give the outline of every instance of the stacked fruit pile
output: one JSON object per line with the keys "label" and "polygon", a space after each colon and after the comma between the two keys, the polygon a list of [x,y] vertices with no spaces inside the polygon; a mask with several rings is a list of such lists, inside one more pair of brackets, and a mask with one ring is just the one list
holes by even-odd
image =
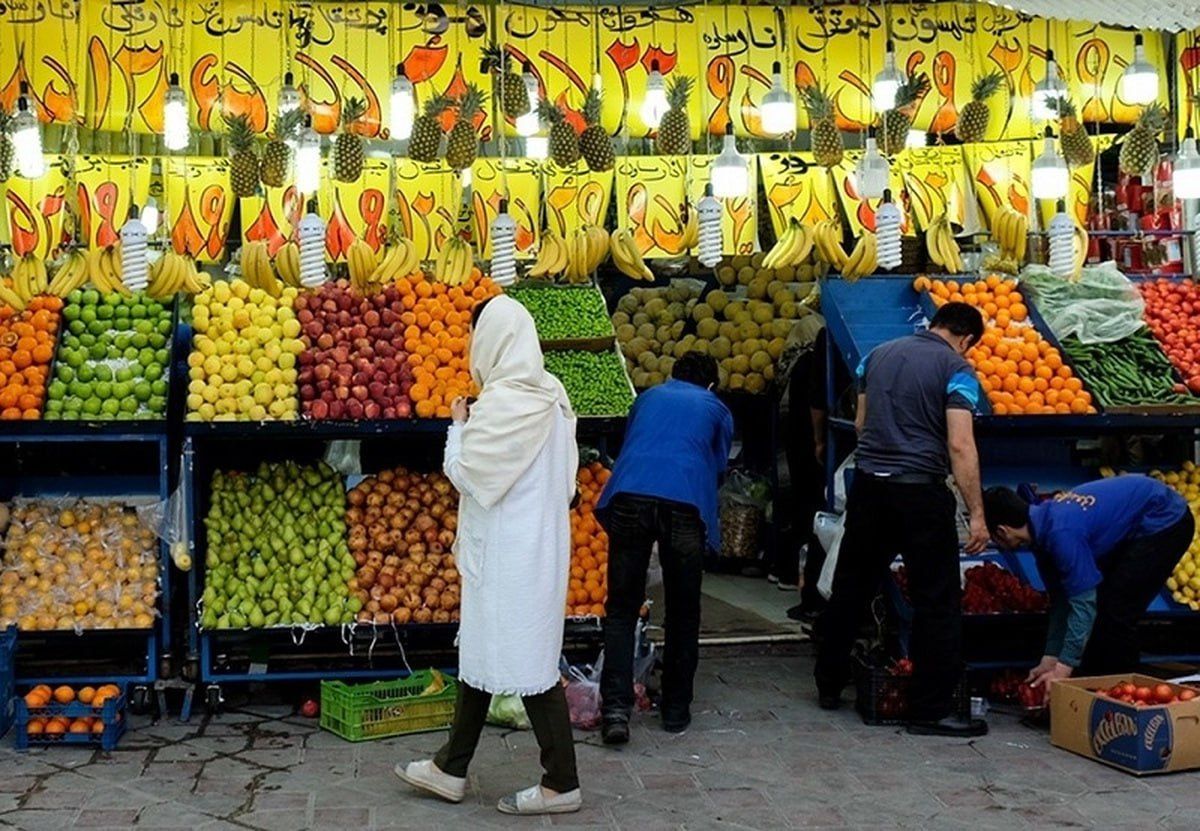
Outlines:
{"label": "stacked fruit pile", "polygon": [[695,349],[717,358],[720,369],[722,388],[753,393],[762,393],[775,378],[775,363],[783,354],[787,338],[797,318],[809,312],[808,308],[800,304],[796,292],[778,281],[765,282],[758,278],[748,286],[747,299],[735,299],[720,290],[709,292],[704,301],[693,308],[692,317],[696,322],[696,337],[685,336],[680,345],[683,350]]}
{"label": "stacked fruit pile", "polygon": [[574,350],[559,350],[544,352],[545,368],[562,382],[574,410],[579,416],[625,416],[633,405],[634,396],[620,355],[613,351],[593,352]]}
{"label": "stacked fruit pile", "polygon": [[[1200,612],[1200,535],[1197,535],[1174,569],[1166,584],[1175,602],[1187,606],[1193,611]],[[1164,473],[1156,470],[1151,472],[1152,476],[1172,487],[1188,501],[1194,515],[1200,515],[1200,467],[1189,461],[1182,466],[1181,471]]]}
{"label": "stacked fruit pile", "polygon": [[37,419],[41,417],[50,366],[54,356],[55,338],[60,324],[61,298],[45,296],[33,298],[24,310],[18,311],[8,305],[0,305],[0,420]]}
{"label": "stacked fruit pile", "polygon": [[691,309],[701,297],[699,288],[689,283],[676,283],[669,287],[647,288],[634,288],[619,300],[612,320],[621,349],[626,359],[634,386],[640,390],[662,383],[669,377],[675,359],[686,351],[677,346],[683,337]]}
{"label": "stacked fruit pile", "polygon": [[1131,681],[1117,683],[1112,688],[1097,690],[1098,695],[1136,706],[1158,706],[1193,701],[1200,693],[1193,687],[1175,684],[1159,683],[1153,686],[1136,684]]}
{"label": "stacked fruit pile", "polygon": [[283,289],[279,300],[239,279],[228,282],[220,281],[195,297],[193,324],[196,334],[189,360],[188,421],[295,419],[299,406],[297,395],[297,358],[304,350],[300,324],[292,307],[298,293],[293,287]]}
{"label": "stacked fruit pile", "polygon": [[104,295],[90,289],[71,293],[62,312],[66,330],[60,342],[54,380],[49,384],[46,420],[111,419],[127,420],[165,417],[167,402],[167,379],[170,363],[170,342],[173,332],[172,309],[140,293],[127,296],[118,294]]}
{"label": "stacked fruit pile", "polygon": [[1137,284],[1145,302],[1145,317],[1151,331],[1161,344],[1168,358],[1179,372],[1192,392],[1200,394],[1200,302],[1200,288],[1190,279],[1175,281],[1161,278],[1154,281],[1147,281]]}
{"label": "stacked fruit pile", "polygon": [[354,575],[355,562],[348,548],[344,519],[345,489],[341,477],[325,463],[304,467],[288,462],[276,464],[263,463],[254,473],[216,472],[212,478],[211,505],[205,523],[207,534],[206,573],[200,624],[204,629],[218,629],[303,624],[336,625],[353,621],[362,606],[358,598],[350,596],[348,586]]}
{"label": "stacked fruit pile", "polygon": [[440,473],[419,474],[400,467],[369,477],[350,490],[345,518],[349,531],[349,547],[357,570],[350,581],[350,589],[362,606],[356,617],[359,622],[376,624],[447,623],[459,621],[460,590],[459,577],[452,549],[456,533],[458,496],[447,478]]}
{"label": "stacked fruit pile", "polygon": [[598,290],[587,288],[543,287],[526,284],[507,288],[505,293],[525,307],[534,319],[539,338],[544,341],[554,341],[571,339],[612,337],[613,325],[608,316],[603,296]]}
{"label": "stacked fruit pile", "polygon": [[[31,736],[60,736],[66,734],[102,734],[106,726],[101,712],[108,701],[120,698],[121,689],[113,684],[106,684],[98,687],[84,686],[76,690],[67,684],[51,689],[48,685],[42,684],[34,687],[23,696],[24,702],[32,713],[26,727],[27,734]],[[97,711],[95,716],[80,716],[70,717],[52,714],[55,705],[68,705],[76,702]]]}
{"label": "stacked fruit pile", "polygon": [[1015,281],[991,275],[984,280],[962,283],[918,277],[913,285],[917,292],[929,292],[938,307],[947,302],[966,302],[982,311],[985,321],[985,334],[967,356],[979,376],[980,382],[995,415],[1038,414],[1074,414],[1095,413],[1091,396],[1055,347],[1046,340],[1028,320],[1028,309]]}
{"label": "stacked fruit pile", "polygon": [[[1048,606],[1048,596],[1024,583],[1014,574],[991,561],[968,568],[964,574],[961,607],[965,614],[1033,613],[1045,612]],[[906,567],[900,566],[893,571],[894,579],[903,597],[908,600],[908,581]]]}
{"label": "stacked fruit pile", "polygon": [[608,536],[597,520],[594,512],[604,487],[612,473],[598,461],[581,467],[578,476],[579,503],[571,510],[572,550],[566,612],[569,617],[604,616],[607,597],[607,580],[609,543]]}
{"label": "stacked fruit pile", "polygon": [[398,280],[394,285],[403,308],[400,319],[404,337],[403,350],[407,355],[414,382],[408,392],[417,416],[423,418],[449,418],[451,404],[455,398],[473,394],[467,354],[467,338],[472,310],[477,303],[500,293],[500,289],[488,278],[475,275],[462,285],[450,287],[442,283],[429,282],[420,273]]}
{"label": "stacked fruit pile", "polygon": [[1148,330],[1143,329],[1116,342],[1084,344],[1074,336],[1062,340],[1063,352],[1070,360],[1075,370],[1095,394],[1098,402],[1106,408],[1170,404],[1189,406],[1200,404],[1200,400],[1190,394],[1187,385],[1177,382],[1172,365]]}
{"label": "stacked fruit pile", "polygon": [[153,531],[142,525],[132,509],[121,504],[81,501],[18,503],[13,509],[4,547],[3,569],[0,573],[0,628],[15,624],[22,630],[145,629],[153,625],[158,589],[158,541]]}
{"label": "stacked fruit pile", "polygon": [[413,413],[407,393],[412,385],[412,367],[408,364],[402,319],[405,312],[399,289],[394,285],[373,296],[357,296],[345,280],[326,283],[314,293],[296,297],[297,319],[302,327],[305,350],[300,357],[299,392],[304,415],[314,419],[405,419]]}

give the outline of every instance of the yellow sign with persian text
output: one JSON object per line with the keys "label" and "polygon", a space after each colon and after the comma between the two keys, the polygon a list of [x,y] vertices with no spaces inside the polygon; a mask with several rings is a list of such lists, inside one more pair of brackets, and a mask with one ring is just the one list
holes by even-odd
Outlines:
{"label": "yellow sign with persian text", "polygon": [[131,204],[145,205],[149,193],[152,168],[150,159],[142,157],[98,156],[81,156],[76,159],[75,169],[80,217],[79,237],[89,247],[105,247],[118,242],[121,228],[128,218]]}
{"label": "yellow sign with persian text", "polygon": [[[160,162],[164,183],[166,225],[172,246],[176,252],[192,257],[201,263],[214,264],[224,261],[235,201],[229,190],[229,163],[227,159],[205,158],[162,157]],[[273,254],[285,238],[275,240],[269,234],[264,237],[251,234],[248,239],[267,238]],[[243,207],[248,207],[249,200],[243,200]]]}
{"label": "yellow sign with persian text", "polygon": [[809,226],[838,215],[838,208],[829,171],[825,168],[815,165],[810,153],[758,153],[758,162],[768,209],[776,238],[782,235],[789,219],[794,218]]}
{"label": "yellow sign with persian text", "polygon": [[66,210],[67,183],[57,156],[46,156],[46,174],[36,179],[25,179],[12,175],[0,189],[0,244],[10,245],[16,257],[32,253],[44,259],[51,259],[62,242],[64,214]]}

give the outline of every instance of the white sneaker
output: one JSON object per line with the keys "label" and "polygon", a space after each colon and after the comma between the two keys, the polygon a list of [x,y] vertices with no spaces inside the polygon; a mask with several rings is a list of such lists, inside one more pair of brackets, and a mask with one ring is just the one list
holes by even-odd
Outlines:
{"label": "white sneaker", "polygon": [[582,798],[580,788],[551,797],[547,797],[539,784],[500,799],[497,808],[502,813],[514,815],[533,815],[571,813],[579,811],[582,806]]}
{"label": "white sneaker", "polygon": [[440,770],[432,760],[413,761],[405,767],[398,763],[394,768],[394,772],[399,778],[417,789],[430,793],[452,803],[460,803],[464,799],[466,788],[466,779],[449,775]]}

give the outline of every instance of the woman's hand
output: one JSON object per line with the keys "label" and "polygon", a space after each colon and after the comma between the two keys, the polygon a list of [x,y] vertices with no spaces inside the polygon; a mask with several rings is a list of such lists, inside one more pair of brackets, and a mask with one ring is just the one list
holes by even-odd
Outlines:
{"label": "woman's hand", "polygon": [[451,404],[450,410],[452,421],[459,423],[463,423],[467,420],[469,412],[467,398],[459,396]]}

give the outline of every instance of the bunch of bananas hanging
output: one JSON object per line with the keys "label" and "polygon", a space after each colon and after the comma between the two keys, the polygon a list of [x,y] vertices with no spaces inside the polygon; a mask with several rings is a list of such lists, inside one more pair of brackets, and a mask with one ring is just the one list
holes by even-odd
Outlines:
{"label": "bunch of bananas hanging", "polygon": [[814,235],[811,229],[794,218],[789,218],[787,228],[763,259],[762,268],[773,269],[798,266],[806,261],[814,246]]}
{"label": "bunch of bananas hanging", "polygon": [[566,271],[570,258],[570,249],[566,241],[561,238],[556,232],[550,229],[546,229],[541,236],[538,253],[526,276],[532,278],[555,278]]}
{"label": "bunch of bananas hanging", "polygon": [[279,298],[282,293],[282,286],[271,262],[267,243],[263,241],[245,242],[242,248],[240,262],[242,278],[253,288],[261,289],[273,298]]}
{"label": "bunch of bananas hanging", "polygon": [[1005,204],[996,213],[993,220],[992,235],[999,248],[999,253],[988,257],[983,264],[985,269],[1012,274],[1018,274],[1024,262],[1027,248],[1028,234],[1028,217]]}
{"label": "bunch of bananas hanging", "polygon": [[35,296],[46,293],[49,285],[48,276],[45,261],[37,255],[30,253],[21,257],[11,271],[12,291],[23,300],[22,308]]}
{"label": "bunch of bananas hanging", "polygon": [[601,227],[589,224],[582,227],[573,234],[568,244],[568,261],[565,274],[568,283],[587,283],[590,277],[609,256],[610,238],[608,232]]}
{"label": "bunch of bananas hanging", "polygon": [[474,265],[474,251],[472,245],[467,241],[456,235],[450,238],[442,248],[435,262],[433,277],[436,281],[452,286],[462,285],[470,279]]}
{"label": "bunch of bananas hanging", "polygon": [[877,238],[875,234],[864,230],[854,248],[841,267],[840,272],[843,279],[853,282],[860,278],[874,273],[878,266],[877,253]]}
{"label": "bunch of bananas hanging", "polygon": [[699,237],[698,210],[693,206],[689,205],[687,208],[687,216],[684,223],[680,249],[680,253],[684,253],[699,246]]}
{"label": "bunch of bananas hanging", "polygon": [[818,260],[840,271],[845,267],[848,258],[842,246],[842,231],[839,221],[832,219],[827,219],[816,224],[813,229],[813,240]]}
{"label": "bunch of bananas hanging", "polygon": [[89,250],[87,256],[88,278],[94,287],[103,293],[117,293],[127,296],[133,295],[131,291],[123,282],[123,272],[120,242],[101,248],[94,248]]}
{"label": "bunch of bananas hanging", "polygon": [[27,302],[19,295],[2,279],[0,279],[0,307],[6,306],[11,308],[16,312],[23,311],[27,306]]}
{"label": "bunch of bananas hanging", "polygon": [[372,277],[379,265],[379,259],[373,248],[367,243],[360,239],[355,239],[346,250],[346,261],[351,287],[355,291],[362,296],[375,293],[375,288],[372,284]]}
{"label": "bunch of bananas hanging", "polygon": [[421,263],[421,259],[414,242],[404,237],[399,237],[389,245],[375,270],[370,276],[369,281],[371,285],[381,287],[393,283],[402,278],[407,277],[419,271]]}
{"label": "bunch of bananas hanging", "polygon": [[178,253],[172,249],[168,249],[160,258],[150,265],[147,293],[150,297],[160,300],[171,298],[180,291],[190,294],[197,294],[211,286],[211,280],[207,275],[197,271],[196,264],[192,258]]}
{"label": "bunch of bananas hanging", "polygon": [[300,277],[300,256],[298,243],[293,240],[289,240],[276,251],[274,262],[275,269],[283,283],[288,287],[301,288]]}
{"label": "bunch of bananas hanging", "polygon": [[638,280],[653,281],[655,278],[633,240],[631,232],[627,229],[619,229],[610,235],[610,251],[614,263],[621,272],[632,279]]}
{"label": "bunch of bananas hanging", "polygon": [[88,269],[87,258],[84,252],[77,248],[73,248],[66,255],[62,263],[58,268],[48,287],[48,293],[64,299],[72,292],[83,287],[88,282]]}
{"label": "bunch of bananas hanging", "polygon": [[945,268],[948,274],[963,274],[964,266],[958,245],[954,238],[948,217],[944,213],[937,216],[931,223],[926,232],[926,248],[930,261]]}

